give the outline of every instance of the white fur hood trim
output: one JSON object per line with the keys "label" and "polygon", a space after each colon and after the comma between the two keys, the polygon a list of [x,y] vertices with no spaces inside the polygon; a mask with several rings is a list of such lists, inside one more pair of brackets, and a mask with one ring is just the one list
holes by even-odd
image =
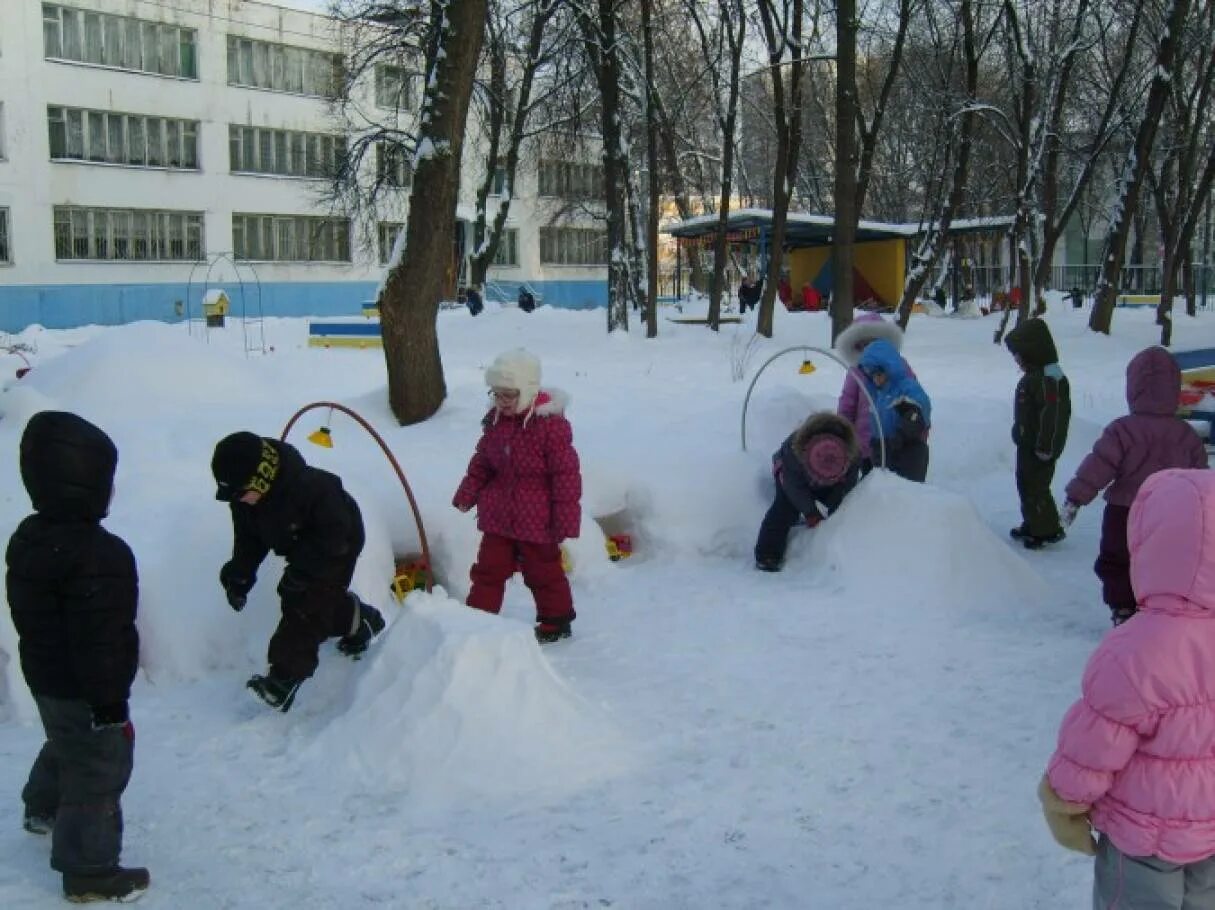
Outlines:
{"label": "white fur hood trim", "polygon": [[855,321],[838,336],[834,345],[837,354],[851,367],[857,367],[862,353],[855,348],[858,343],[876,340],[885,340],[891,343],[897,350],[901,350],[903,339],[903,332],[896,323],[885,319],[878,320]]}

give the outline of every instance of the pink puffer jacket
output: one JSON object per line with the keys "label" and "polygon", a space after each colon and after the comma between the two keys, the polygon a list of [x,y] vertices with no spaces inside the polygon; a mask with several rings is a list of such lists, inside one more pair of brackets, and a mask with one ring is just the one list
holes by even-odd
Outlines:
{"label": "pink puffer jacket", "polygon": [[581,485],[579,458],[572,442],[572,428],[563,414],[566,402],[564,394],[555,390],[540,390],[531,409],[519,416],[505,417],[492,408],[483,421],[484,431],[452,503],[458,507],[477,507],[479,530],[517,540],[538,543],[554,543],[579,536]]}
{"label": "pink puffer jacket", "polygon": [[1171,469],[1152,474],[1143,484],[1131,508],[1128,529],[1132,580],[1141,612],[1106,636],[1085,667],[1081,698],[1065,715],[1047,772],[1052,786],[1063,800],[1091,805],[1091,820],[1124,854],[1156,857],[1182,865],[1215,855],[1215,472]]}

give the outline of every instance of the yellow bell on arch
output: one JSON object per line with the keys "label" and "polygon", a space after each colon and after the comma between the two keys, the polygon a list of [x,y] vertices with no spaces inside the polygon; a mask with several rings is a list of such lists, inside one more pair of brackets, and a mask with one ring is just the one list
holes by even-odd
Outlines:
{"label": "yellow bell on arch", "polygon": [[321,447],[332,449],[333,443],[330,429],[326,426],[322,426],[312,433],[307,437],[308,441]]}
{"label": "yellow bell on arch", "polygon": [[808,359],[804,359],[798,371],[802,375],[808,375],[813,373],[816,371],[816,367],[812,361]]}

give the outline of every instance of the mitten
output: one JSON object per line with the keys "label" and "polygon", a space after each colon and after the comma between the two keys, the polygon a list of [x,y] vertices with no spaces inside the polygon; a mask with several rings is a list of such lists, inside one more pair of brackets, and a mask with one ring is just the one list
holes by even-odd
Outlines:
{"label": "mitten", "polygon": [[91,727],[94,732],[123,727],[129,722],[128,706],[125,701],[111,704],[91,706]]}
{"label": "mitten", "polygon": [[225,592],[228,603],[236,612],[242,610],[247,601],[247,595],[253,584],[252,580],[240,576],[230,560],[221,568],[219,576],[221,584]]}
{"label": "mitten", "polygon": [[1060,520],[1064,528],[1070,527],[1076,516],[1080,507],[1077,503],[1068,499],[1061,505],[1060,512]]}
{"label": "mitten", "polygon": [[1046,822],[1056,842],[1067,849],[1093,856],[1097,853],[1088,814],[1091,807],[1085,804],[1066,802],[1052,788],[1048,778],[1044,775],[1038,787],[1038,792]]}

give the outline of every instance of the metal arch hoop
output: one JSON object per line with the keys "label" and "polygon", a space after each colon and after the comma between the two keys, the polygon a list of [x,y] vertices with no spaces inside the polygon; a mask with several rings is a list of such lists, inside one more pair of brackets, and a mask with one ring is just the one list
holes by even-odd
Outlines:
{"label": "metal arch hoop", "polygon": [[[846,373],[855,375],[858,381],[860,390],[865,396],[874,415],[878,413],[875,400],[866,388],[863,375],[857,370],[846,363],[830,350],[808,345],[801,345],[783,349],[775,353],[762,364],[751,381],[744,400],[741,422],[741,439],[743,452],[747,450],[746,423],[747,408],[754,388],[760,376],[773,361],[790,352],[814,352],[830,359],[843,368]],[[885,442],[880,420],[875,422],[881,457],[880,467],[885,468],[887,463]]]}

